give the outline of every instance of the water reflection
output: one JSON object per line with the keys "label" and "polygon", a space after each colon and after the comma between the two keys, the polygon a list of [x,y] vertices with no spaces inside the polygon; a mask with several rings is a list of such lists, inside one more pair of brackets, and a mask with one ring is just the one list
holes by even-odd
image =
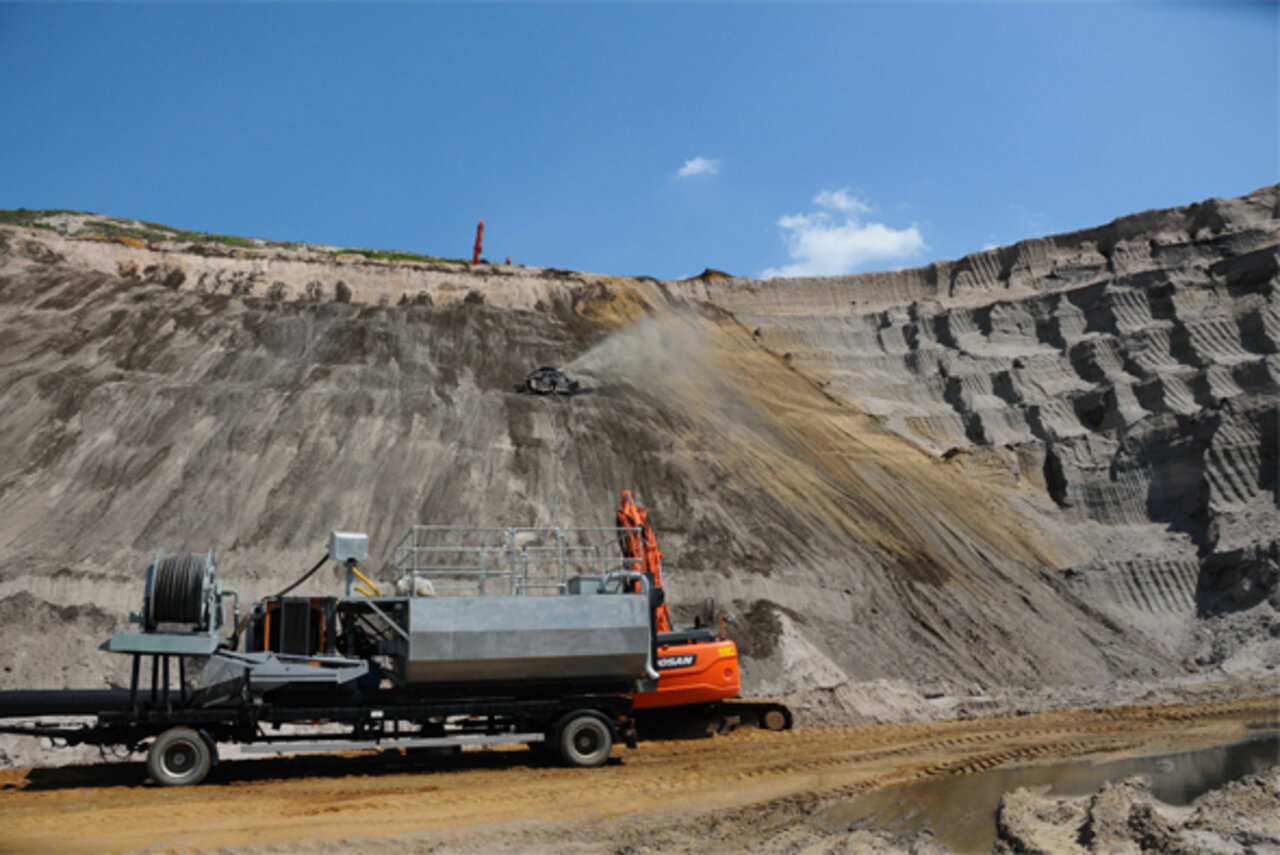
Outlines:
{"label": "water reflection", "polygon": [[1021,787],[1048,787],[1051,794],[1074,796],[1090,794],[1107,782],[1141,774],[1149,777],[1155,797],[1169,804],[1184,805],[1224,783],[1260,771],[1280,761],[1280,733],[1232,745],[1193,751],[1099,763],[1080,761],[1040,767],[1003,769],[901,786],[867,793],[827,808],[821,821],[834,827],[855,829],[877,827],[903,833],[929,822],[938,840],[958,853],[986,853],[995,842],[995,816],[1002,794]]}

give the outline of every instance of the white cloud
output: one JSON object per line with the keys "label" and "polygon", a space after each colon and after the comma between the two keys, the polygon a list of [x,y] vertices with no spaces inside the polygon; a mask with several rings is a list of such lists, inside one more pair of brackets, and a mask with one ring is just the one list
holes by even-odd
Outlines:
{"label": "white cloud", "polygon": [[850,214],[871,213],[873,208],[867,203],[851,195],[848,187],[833,191],[827,190],[820,191],[812,201],[822,207]]}
{"label": "white cloud", "polygon": [[681,179],[699,175],[717,175],[720,167],[720,160],[701,157],[696,157],[686,161],[677,174]]}
{"label": "white cloud", "polygon": [[849,273],[872,261],[900,260],[916,255],[927,247],[916,225],[903,229],[896,229],[879,222],[865,222],[862,217],[874,210],[869,203],[853,195],[848,188],[835,190],[821,190],[812,201],[825,210],[782,216],[777,223],[793,264],[762,270],[760,278],[839,275]]}

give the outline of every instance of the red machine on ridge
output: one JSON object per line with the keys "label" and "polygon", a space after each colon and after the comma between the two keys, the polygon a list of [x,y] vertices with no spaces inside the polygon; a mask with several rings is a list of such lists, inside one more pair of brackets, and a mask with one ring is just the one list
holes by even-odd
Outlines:
{"label": "red machine on ridge", "polygon": [[692,629],[676,630],[672,626],[662,579],[662,555],[644,509],[637,505],[629,490],[622,492],[617,518],[623,557],[635,561],[637,570],[647,576],[653,588],[664,592],[663,599],[654,609],[657,648],[656,665],[660,675],[657,690],[632,695],[643,735],[645,724],[699,724],[690,718],[690,707],[704,712],[703,730],[708,726],[721,731],[730,730],[740,724],[749,724],[772,730],[790,729],[792,722],[791,712],[783,705],[774,702],[738,700],[741,688],[737,645],[725,635],[725,615],[716,616],[710,599]]}

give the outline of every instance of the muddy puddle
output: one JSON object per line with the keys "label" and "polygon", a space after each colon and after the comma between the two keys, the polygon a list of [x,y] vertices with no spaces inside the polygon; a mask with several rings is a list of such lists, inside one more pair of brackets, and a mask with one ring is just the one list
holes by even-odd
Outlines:
{"label": "muddy puddle", "polygon": [[1153,795],[1168,804],[1185,805],[1211,789],[1280,762],[1280,734],[1271,734],[1230,745],[1205,749],[1096,763],[1085,760],[1045,766],[1002,769],[895,787],[860,795],[827,808],[819,820],[825,825],[846,829],[881,828],[898,833],[910,831],[929,822],[937,839],[957,853],[988,853],[995,841],[995,816],[1002,794],[1021,787],[1047,788],[1050,794],[1076,796],[1093,793],[1105,783],[1143,774],[1151,779]]}

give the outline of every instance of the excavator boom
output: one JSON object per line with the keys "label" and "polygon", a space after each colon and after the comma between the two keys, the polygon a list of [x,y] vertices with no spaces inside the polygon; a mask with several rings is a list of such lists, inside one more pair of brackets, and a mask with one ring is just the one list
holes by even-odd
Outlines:
{"label": "excavator boom", "polygon": [[[636,569],[648,576],[652,588],[663,589],[661,566],[662,554],[657,545],[656,538],[648,522],[647,511],[636,504],[630,490],[623,490],[617,516],[618,527],[622,530],[621,539],[622,553],[625,558],[638,562]],[[672,629],[669,609],[664,600],[655,610],[655,628],[658,633],[668,633]]]}

